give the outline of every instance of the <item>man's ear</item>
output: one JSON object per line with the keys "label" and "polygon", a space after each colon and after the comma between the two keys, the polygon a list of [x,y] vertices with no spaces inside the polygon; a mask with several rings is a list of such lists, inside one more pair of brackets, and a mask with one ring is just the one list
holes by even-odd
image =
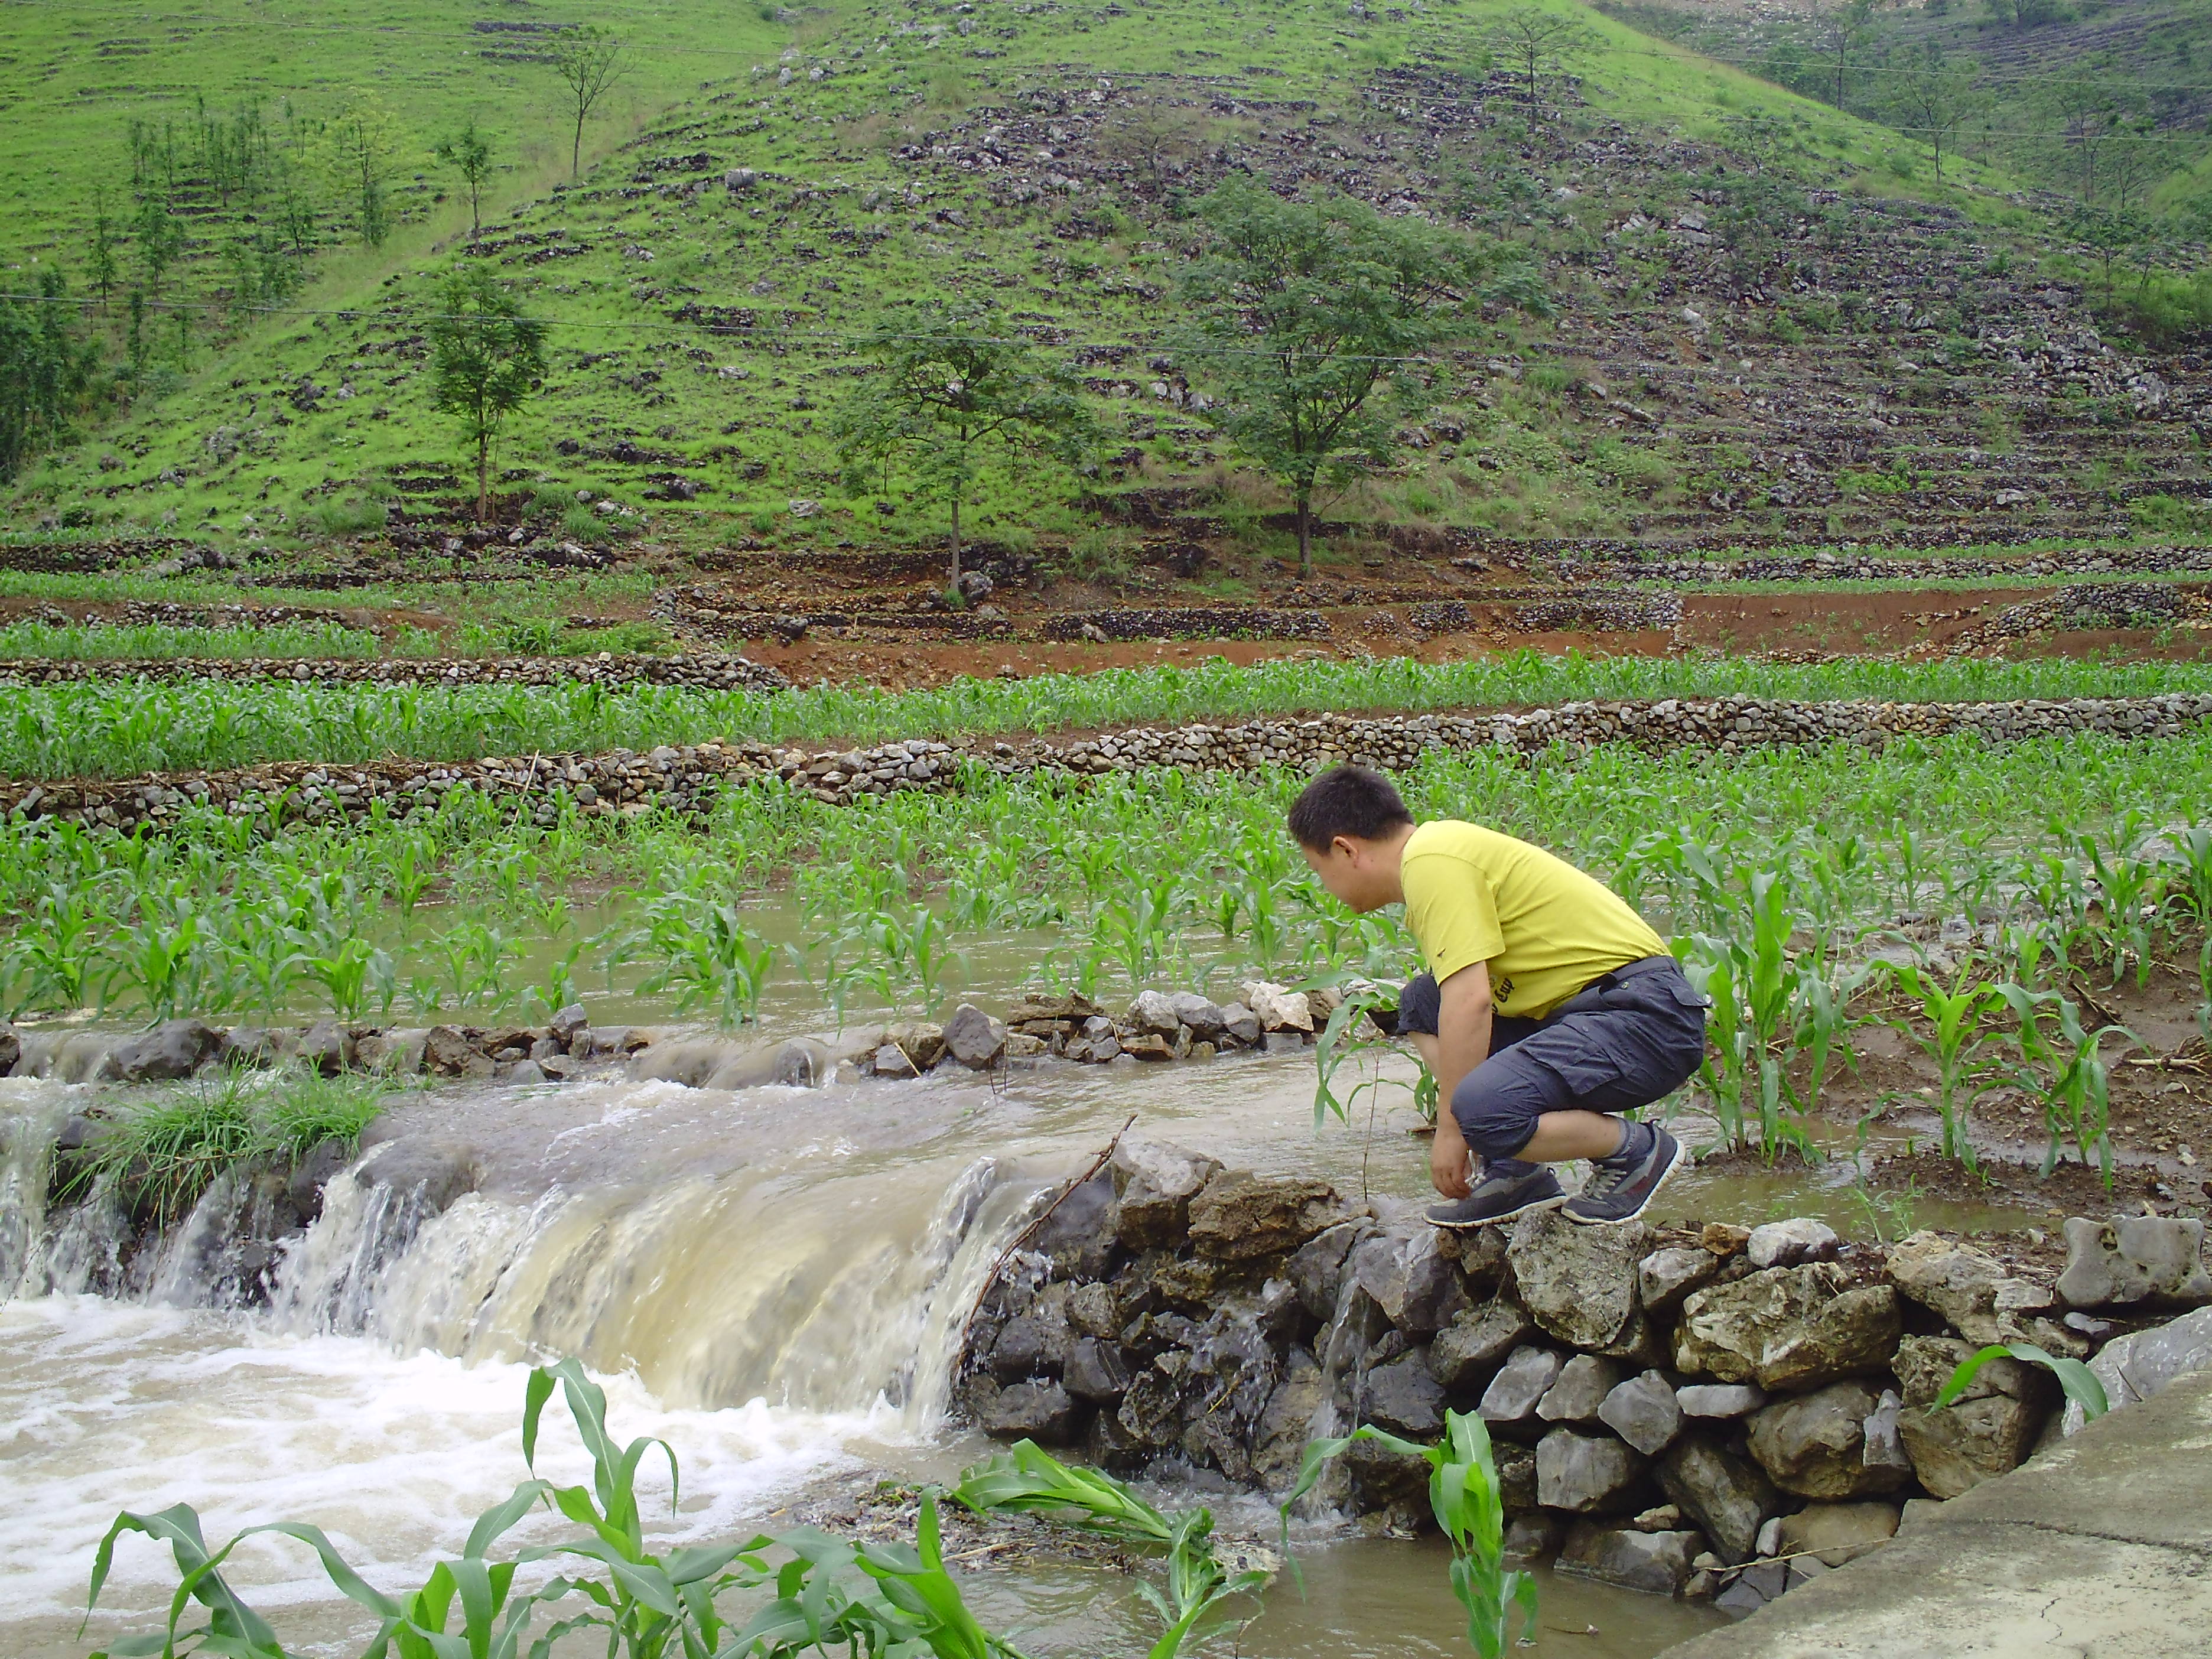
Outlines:
{"label": "man's ear", "polygon": [[1329,848],[1330,855],[1334,856],[1340,849],[1347,858],[1357,863],[1361,850],[1351,837],[1340,834],[1333,838]]}

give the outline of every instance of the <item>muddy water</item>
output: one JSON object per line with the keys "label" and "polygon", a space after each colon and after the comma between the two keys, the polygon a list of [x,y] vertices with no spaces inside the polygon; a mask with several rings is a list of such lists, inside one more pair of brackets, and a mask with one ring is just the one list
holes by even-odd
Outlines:
{"label": "muddy water", "polygon": [[[1322,1172],[1349,1192],[1415,1198],[1425,1186],[1425,1153],[1401,1115],[1314,1132],[1311,1059],[1292,1055],[1151,1068],[1043,1066],[992,1076],[734,1093],[627,1082],[422,1094],[396,1109],[401,1127],[472,1146],[485,1174],[481,1189],[417,1228],[378,1209],[356,1183],[338,1182],[324,1217],[284,1265],[276,1306],[250,1314],[211,1306],[183,1243],[139,1304],[47,1293],[0,1304],[0,1652],[33,1659],[70,1654],[92,1545],[117,1510],[193,1503],[214,1534],[279,1516],[315,1521],[380,1585],[410,1583],[522,1474],[518,1424],[525,1362],[574,1353],[611,1382],[617,1431],[665,1435],[685,1459],[684,1507],[665,1528],[675,1537],[726,1536],[836,1477],[868,1468],[939,1480],[984,1449],[941,1423],[946,1371],[967,1308],[1001,1243],[1042,1192],[1085,1165],[1126,1119],[1240,1164]],[[1308,1598],[1280,1585],[1241,1650],[1292,1656],[1462,1650],[1462,1636],[1433,1549],[1316,1536],[1304,1542]],[[1039,1653],[1107,1651],[1148,1646],[1120,1578],[1071,1569],[994,1575],[978,1590],[991,1617]],[[1560,1579],[1547,1584],[1541,1651],[1649,1655],[1709,1620],[1709,1613]],[[337,1652],[359,1626],[290,1544],[249,1547],[237,1574],[307,1651]],[[149,1546],[125,1545],[94,1638],[134,1626],[161,1603],[160,1559]],[[86,1095],[58,1085],[9,1083],[0,1109],[17,1124],[47,1121]],[[1678,1212],[1759,1218],[1767,1206],[1687,1182],[1673,1202]],[[584,1467],[564,1432],[549,1438],[554,1473],[573,1479]]]}

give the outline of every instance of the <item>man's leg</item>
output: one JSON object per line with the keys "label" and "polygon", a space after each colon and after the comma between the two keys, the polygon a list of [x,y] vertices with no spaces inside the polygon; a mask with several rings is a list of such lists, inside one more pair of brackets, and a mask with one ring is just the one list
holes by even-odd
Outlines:
{"label": "man's leg", "polygon": [[[1458,1229],[1492,1224],[1536,1210],[1557,1207],[1567,1196],[1552,1172],[1539,1164],[1508,1156],[1483,1156],[1471,1180],[1467,1198],[1431,1206],[1425,1213],[1433,1224]],[[1400,1000],[1395,1034],[1410,1039],[1433,1073],[1438,1059],[1437,1019],[1441,1006],[1435,979],[1424,973],[1406,986]],[[1472,1077],[1494,1065],[1498,1056],[1542,1029],[1541,1022],[1496,1015],[1493,1018],[1491,1055]],[[1457,1091],[1450,1108],[1464,1130],[1465,1121],[1456,1110]]]}

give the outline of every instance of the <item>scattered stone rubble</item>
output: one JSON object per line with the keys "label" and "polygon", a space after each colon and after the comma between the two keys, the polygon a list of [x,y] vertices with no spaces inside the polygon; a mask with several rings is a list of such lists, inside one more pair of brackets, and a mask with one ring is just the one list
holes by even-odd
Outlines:
{"label": "scattered stone rubble", "polygon": [[2136,698],[1958,703],[1797,702],[1739,696],[1571,703],[1521,713],[1432,714],[1367,718],[1344,716],[1137,728],[1074,740],[910,739],[842,752],[781,749],[757,743],[709,743],[595,755],[540,755],[443,763],[400,759],[345,765],[279,762],[228,772],[152,775],[129,779],[0,782],[0,813],[133,829],[171,826],[193,805],[319,823],[366,816],[376,802],[404,816],[459,789],[537,799],[539,823],[555,822],[562,800],[592,816],[699,808],[721,787],[777,781],[829,804],[919,789],[953,793],[974,775],[1126,772],[1154,769],[1243,772],[1282,767],[1309,772],[1344,760],[1403,770],[1429,750],[1497,749],[1529,757],[1559,744],[1576,749],[1623,741],[1650,752],[1849,743],[1875,750],[1894,738],[1972,732],[1995,743],[2087,732],[2127,738],[2170,738],[2212,715],[2212,694],[2178,693]]}
{"label": "scattered stone rubble", "polygon": [[[1366,1422],[1407,1438],[1434,1440],[1447,1409],[1480,1413],[1493,1435],[1515,1554],[1556,1557],[1559,1571],[1745,1611],[1883,1542],[1917,1503],[1945,1500],[2008,1470],[2069,1428],[2048,1373],[2010,1358],[1989,1364],[1954,1407],[1927,1409],[1957,1364],[1988,1341],[2027,1342],[2094,1364],[2119,1404],[2212,1360],[2212,1292],[2197,1220],[2145,1218],[2068,1223],[2069,1264],[2055,1283],[1952,1237],[1924,1231],[1887,1247],[1849,1242],[1802,1217],[1754,1228],[1579,1228],[1555,1212],[1470,1233],[1433,1230],[1395,1200],[1355,1206],[1321,1180],[1224,1170],[1216,1159],[1158,1142],[1123,1140],[1105,1170],[1068,1190],[1005,1262],[968,1330],[957,1386],[961,1409],[993,1436],[1066,1447],[1119,1472],[1205,1470],[1243,1487],[1285,1491],[1310,1438]],[[1425,1464],[1364,1443],[1348,1452],[1326,1498],[1379,1528],[1425,1525]]]}

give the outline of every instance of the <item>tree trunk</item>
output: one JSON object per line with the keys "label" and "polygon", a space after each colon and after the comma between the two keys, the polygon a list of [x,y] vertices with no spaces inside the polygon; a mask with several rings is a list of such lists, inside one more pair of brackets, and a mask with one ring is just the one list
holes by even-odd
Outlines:
{"label": "tree trunk", "polygon": [[488,471],[489,435],[480,434],[478,441],[478,464],[479,493],[476,519],[480,526],[487,521],[488,509]]}
{"label": "tree trunk", "polygon": [[584,112],[580,110],[575,124],[572,148],[572,183],[576,181],[580,174],[580,138],[581,128],[584,122]]}
{"label": "tree trunk", "polygon": [[951,544],[948,582],[948,592],[958,592],[961,575],[961,554],[962,550],[960,521],[961,500],[957,494],[951,498]]}
{"label": "tree trunk", "polygon": [[1302,489],[1297,494],[1296,515],[1299,556],[1299,571],[1302,579],[1310,578],[1312,574],[1311,546],[1310,490]]}

